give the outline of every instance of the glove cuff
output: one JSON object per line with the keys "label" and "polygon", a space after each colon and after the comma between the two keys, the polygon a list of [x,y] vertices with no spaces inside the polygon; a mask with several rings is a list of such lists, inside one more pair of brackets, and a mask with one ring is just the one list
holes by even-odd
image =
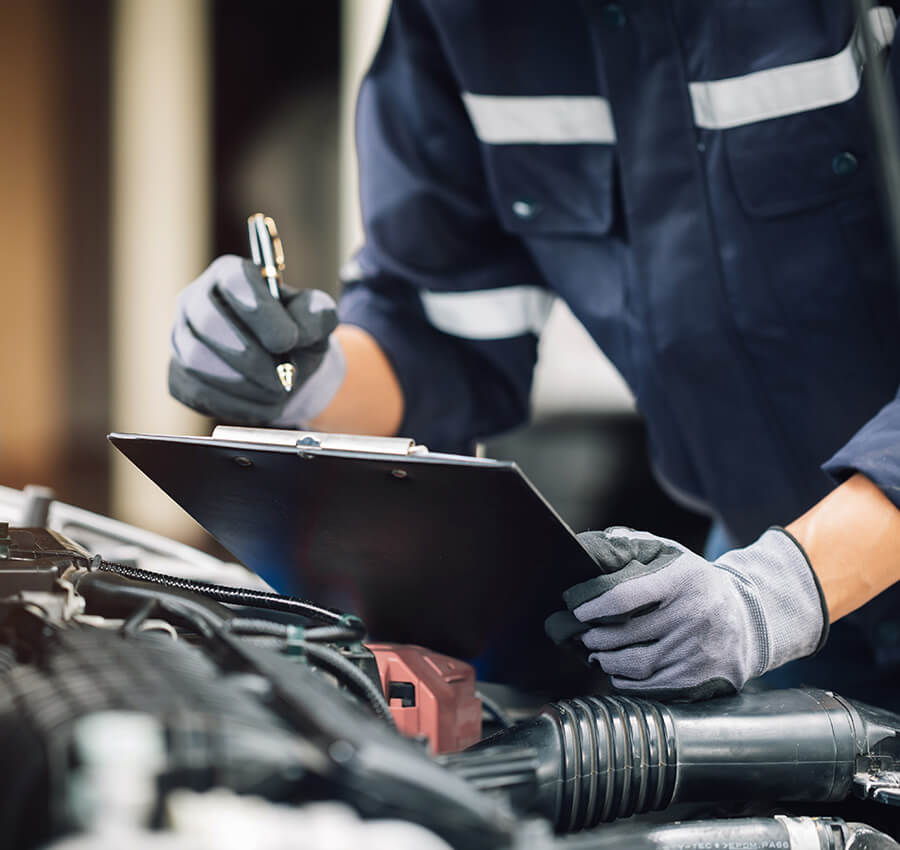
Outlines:
{"label": "glove cuff", "polygon": [[307,427],[307,423],[321,414],[330,404],[344,380],[346,373],[346,358],[339,341],[333,333],[329,338],[329,347],[318,368],[294,393],[277,418],[270,422],[271,426],[297,429]]}
{"label": "glove cuff", "polygon": [[765,635],[765,650],[759,673],[767,672],[792,660],[808,656],[818,651],[826,639],[829,626],[827,610],[818,581],[802,546],[782,528],[774,527],[769,529],[754,543],[742,550],[736,550],[726,556],[730,566],[738,568],[752,583],[756,591],[762,623],[761,636]]}
{"label": "glove cuff", "polygon": [[819,641],[811,655],[817,655],[825,645],[830,633],[830,615],[823,588],[804,548],[794,535],[785,528],[780,526],[770,526],[769,531],[779,532],[788,537],[793,543],[802,555],[811,574],[817,591],[823,620],[823,625]]}

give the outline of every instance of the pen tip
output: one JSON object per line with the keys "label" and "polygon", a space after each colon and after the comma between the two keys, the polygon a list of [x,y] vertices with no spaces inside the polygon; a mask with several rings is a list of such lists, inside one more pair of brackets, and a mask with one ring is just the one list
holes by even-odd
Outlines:
{"label": "pen tip", "polygon": [[278,377],[285,391],[290,392],[293,388],[295,376],[295,368],[293,364],[289,363],[282,363],[277,365],[276,369]]}

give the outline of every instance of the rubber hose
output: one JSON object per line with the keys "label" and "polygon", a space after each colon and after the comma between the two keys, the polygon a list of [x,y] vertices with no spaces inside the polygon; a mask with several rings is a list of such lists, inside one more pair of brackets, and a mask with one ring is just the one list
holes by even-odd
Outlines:
{"label": "rubber hose", "polygon": [[617,850],[626,847],[630,850],[670,850],[674,848],[779,848],[785,850],[864,850],[900,850],[900,846],[889,836],[863,824],[847,823],[837,818],[820,818],[779,816],[774,818],[764,817],[705,820],[659,825],[636,823],[623,824],[565,840],[559,850]]}
{"label": "rubber hose", "polygon": [[866,707],[814,688],[756,693],[692,704],[665,705],[654,701],[621,697],[589,697],[564,700],[546,705],[535,718],[493,735],[467,751],[444,759],[445,765],[484,790],[505,790],[518,811],[537,812],[550,820],[559,832],[572,832],[631,815],[665,808],[676,802],[705,802],[765,798],[780,801],[838,801],[850,795],[855,776],[870,759],[876,765],[900,764],[900,716]]}
{"label": "rubber hose", "polygon": [[247,588],[213,584],[145,570],[127,565],[110,562],[95,558],[88,566],[136,580],[191,591],[222,603],[251,606],[270,610],[296,614],[330,625],[338,625],[356,630],[362,636],[365,632],[365,627],[357,617],[300,598]]}

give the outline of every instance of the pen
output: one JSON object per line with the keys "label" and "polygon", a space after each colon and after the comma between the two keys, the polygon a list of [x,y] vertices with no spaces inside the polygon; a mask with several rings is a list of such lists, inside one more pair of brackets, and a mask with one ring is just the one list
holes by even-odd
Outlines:
{"label": "pen", "polygon": [[[259,268],[273,298],[281,303],[280,285],[283,281],[282,274],[285,266],[283,246],[273,219],[260,213],[256,213],[248,218],[248,231],[252,260]],[[276,364],[276,373],[285,392],[290,392],[293,388],[296,370],[294,364],[288,361]]]}

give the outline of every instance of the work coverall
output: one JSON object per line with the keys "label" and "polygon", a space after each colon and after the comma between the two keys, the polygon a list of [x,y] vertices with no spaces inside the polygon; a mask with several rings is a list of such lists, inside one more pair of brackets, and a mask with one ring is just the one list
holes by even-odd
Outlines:
{"label": "work coverall", "polygon": [[[539,334],[553,298],[562,298],[627,380],[647,424],[652,465],[668,492],[715,517],[735,545],[748,544],[770,525],[791,522],[856,470],[868,476],[900,507],[900,322],[863,95],[860,45],[850,3],[711,0],[624,0],[620,3],[523,0],[395,0],[380,50],[360,90],[356,123],[366,244],[345,268],[341,319],[368,330],[387,353],[407,402],[401,430],[437,449],[456,450],[525,420]],[[828,686],[839,689],[865,652],[886,671],[900,665],[900,587],[896,586],[837,626],[821,659],[830,666]],[[869,19],[878,44],[889,50],[896,13],[883,5]]]}

